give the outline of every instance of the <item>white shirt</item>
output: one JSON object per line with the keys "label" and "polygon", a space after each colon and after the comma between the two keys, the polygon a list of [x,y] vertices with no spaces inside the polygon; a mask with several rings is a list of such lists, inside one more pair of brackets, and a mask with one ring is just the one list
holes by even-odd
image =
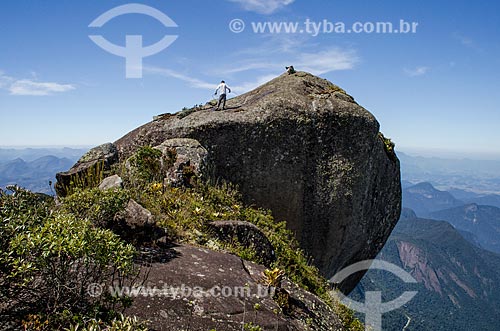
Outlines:
{"label": "white shirt", "polygon": [[226,90],[227,91],[230,93],[231,93],[231,89],[224,83],[222,83],[218,85],[216,89],[216,94],[221,95],[226,94]]}

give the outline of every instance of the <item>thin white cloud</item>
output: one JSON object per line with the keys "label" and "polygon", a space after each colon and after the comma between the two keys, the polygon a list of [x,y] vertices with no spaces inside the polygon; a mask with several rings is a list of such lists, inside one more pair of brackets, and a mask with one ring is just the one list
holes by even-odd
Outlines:
{"label": "thin white cloud", "polygon": [[458,33],[456,33],[452,36],[457,40],[463,45],[467,47],[473,47],[474,43],[472,39],[466,36],[462,35]]}
{"label": "thin white cloud", "polygon": [[253,11],[262,14],[271,14],[293,3],[295,0],[227,0],[232,2],[239,3],[243,9],[249,11]]}
{"label": "thin white cloud", "polygon": [[0,88],[3,88],[7,86],[11,83],[13,79],[11,77],[7,76],[6,76],[4,72],[0,70]]}
{"label": "thin white cloud", "polygon": [[347,70],[353,69],[355,65],[360,61],[355,51],[351,50],[344,50],[337,48],[330,49],[315,53],[305,53],[299,54],[295,67],[300,70],[307,71],[315,75],[321,75],[332,71]]}
{"label": "thin white cloud", "polygon": [[256,35],[257,40],[255,46],[239,49],[232,53],[233,56],[245,57],[253,57],[262,56],[262,54],[266,54],[267,56],[286,53],[293,54],[302,49],[312,47],[316,47],[320,44],[311,43],[312,37],[306,34],[294,34],[281,33],[277,34],[260,34]]}
{"label": "thin white cloud", "polygon": [[40,82],[36,81],[36,74],[31,72],[31,74],[35,79],[18,79],[8,76],[2,71],[0,71],[0,88],[9,91],[11,95],[34,96],[44,96],[51,95],[55,93],[60,93],[69,91],[75,89],[75,86],[70,84],[63,84],[52,82]]}
{"label": "thin white cloud", "polygon": [[247,92],[254,89],[259,86],[277,77],[276,76],[275,74],[268,74],[270,75],[266,75],[258,77],[257,78],[256,80],[243,83],[243,84],[232,86],[230,86],[235,92],[239,94]]}
{"label": "thin white cloud", "polygon": [[428,67],[424,66],[420,66],[412,69],[404,69],[405,74],[411,77],[415,77],[424,75],[431,69]]}
{"label": "thin white cloud", "polygon": [[271,70],[278,71],[285,70],[285,66],[292,65],[298,70],[307,71],[315,75],[319,75],[334,71],[353,69],[359,61],[357,53],[353,50],[345,50],[338,48],[332,48],[314,53],[300,52],[287,56],[282,56],[282,61],[270,61],[264,58],[245,61],[234,67],[226,69],[218,69],[218,72],[225,74],[232,74],[252,70]]}
{"label": "thin white cloud", "polygon": [[175,78],[187,82],[191,86],[195,88],[210,89],[214,89],[214,84],[206,82],[202,80],[192,77],[186,75],[167,68],[153,67],[147,67],[143,67],[143,71],[147,73],[155,74],[167,77]]}
{"label": "thin white cloud", "polygon": [[481,52],[483,52],[483,49],[479,46],[476,43],[473,39],[467,36],[463,35],[459,33],[454,33],[453,36],[454,39],[458,41],[465,47]]}
{"label": "thin white cloud", "polygon": [[[151,74],[158,75],[166,77],[178,79],[188,83],[191,87],[205,89],[214,90],[217,84],[207,82],[175,71],[167,68],[153,67],[143,67],[144,72]],[[230,85],[231,89],[235,92],[239,94],[244,93],[255,88],[272,79],[276,78],[277,74],[268,74],[259,77],[252,81],[245,82],[239,85]]]}
{"label": "thin white cloud", "polygon": [[31,80],[25,79],[21,79],[23,80],[18,80],[11,84],[8,88],[11,95],[36,96],[44,96],[51,95],[55,93],[61,93],[76,89],[73,85],[69,84],[61,84],[53,82],[38,82]]}

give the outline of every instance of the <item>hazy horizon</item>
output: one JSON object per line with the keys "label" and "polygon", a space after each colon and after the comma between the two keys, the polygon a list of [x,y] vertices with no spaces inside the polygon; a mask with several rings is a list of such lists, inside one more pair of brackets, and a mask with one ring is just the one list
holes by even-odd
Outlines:
{"label": "hazy horizon", "polygon": [[[500,153],[495,153],[472,151],[459,151],[453,150],[431,149],[426,150],[419,148],[411,148],[413,147],[406,148],[402,147],[398,148],[396,145],[396,152],[405,154],[412,157],[435,158],[446,160],[465,160],[467,159],[481,161],[500,161]],[[90,149],[101,144],[92,145],[87,145],[0,145],[0,150],[12,149],[16,150],[31,149],[65,149],[65,148],[78,150],[85,149]]]}

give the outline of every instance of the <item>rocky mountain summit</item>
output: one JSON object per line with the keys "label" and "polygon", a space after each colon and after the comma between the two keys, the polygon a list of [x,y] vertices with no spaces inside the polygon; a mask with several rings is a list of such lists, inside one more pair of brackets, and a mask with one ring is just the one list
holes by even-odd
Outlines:
{"label": "rocky mountain summit", "polygon": [[[204,150],[202,154],[196,154],[194,165],[203,177],[232,183],[238,186],[245,203],[271,210],[277,220],[284,220],[323,275],[328,278],[343,268],[358,261],[374,258],[383,246],[400,215],[401,197],[399,162],[390,144],[379,132],[379,124],[373,115],[359,105],[342,89],[326,80],[304,72],[298,72],[292,75],[284,74],[249,92],[228,101],[226,111],[213,111],[212,105],[199,106],[176,114],[165,114],[134,130],[118,140],[93,149],[67,172],[58,174],[58,195],[65,196],[64,186],[98,165],[108,169],[127,160],[142,146],[159,146],[172,139],[188,138],[189,144],[184,150]],[[355,275],[340,285],[340,289],[348,293],[356,284],[362,275]],[[191,166],[188,156],[185,161],[178,163],[173,171],[180,175]]]}

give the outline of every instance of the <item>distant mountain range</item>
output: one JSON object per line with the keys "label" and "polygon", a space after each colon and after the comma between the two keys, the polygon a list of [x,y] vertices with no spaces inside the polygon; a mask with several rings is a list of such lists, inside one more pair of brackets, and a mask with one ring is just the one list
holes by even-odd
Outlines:
{"label": "distant mountain range", "polygon": [[437,190],[433,185],[427,182],[423,182],[416,185],[410,186],[403,189],[403,207],[410,208],[415,211],[418,216],[425,216],[432,212],[450,208],[460,206],[464,204],[464,202],[457,199],[451,194],[449,192]]}
{"label": "distant mountain range", "polygon": [[[0,149],[0,188],[4,188],[8,185],[15,184],[33,191],[48,194],[54,194],[50,186],[49,182],[55,182],[55,173],[68,170],[79,158],[87,150],[79,149],[62,148],[64,149]],[[53,153],[56,155],[47,155],[44,153]]]}
{"label": "distant mountain range", "polygon": [[432,157],[411,156],[402,152],[397,153],[401,163],[402,178],[406,181],[416,184],[422,182],[430,182],[435,186],[443,190],[458,189],[483,194],[490,194],[488,193],[500,194],[500,160],[445,159]]}
{"label": "distant mountain range", "polygon": [[493,252],[500,254],[500,208],[491,206],[472,204],[468,204],[463,206],[439,211],[431,213],[430,216],[433,219],[442,220],[446,221],[452,225],[458,230],[467,232],[471,234],[468,240],[477,243],[482,247]]}
{"label": "distant mountain range", "polygon": [[45,156],[54,156],[58,158],[67,158],[73,160],[78,160],[84,153],[91,148],[70,148],[64,147],[62,148],[0,148],[0,163],[4,163],[19,158],[27,162],[30,162]]}
{"label": "distant mountain range", "polygon": [[406,270],[418,281],[418,285],[409,286],[387,272],[371,270],[366,274],[362,281],[351,295],[356,300],[363,301],[365,291],[383,291],[383,301],[388,301],[400,296],[402,292],[415,289],[419,293],[404,307],[384,315],[383,320],[383,330],[499,330],[498,319],[500,315],[500,256],[480,248],[465,240],[461,234],[447,222],[417,218],[411,211],[406,210],[405,215],[399,222],[378,258],[395,264]]}
{"label": "distant mountain range", "polygon": [[403,191],[403,207],[412,209],[420,217],[426,217],[437,220],[443,220],[453,225],[462,236],[470,242],[480,247],[496,253],[500,253],[500,208],[493,206],[481,205],[475,202],[488,201],[495,203],[500,200],[500,196],[496,195],[481,196],[474,193],[468,194],[462,193],[462,197],[469,201],[466,202],[456,199],[450,192],[437,190],[429,183],[424,182],[413,186],[406,187]]}
{"label": "distant mountain range", "polygon": [[[406,178],[402,181],[404,209],[400,220],[383,249],[377,258],[396,264],[406,270],[418,281],[417,285],[409,286],[388,272],[370,270],[350,296],[362,302],[366,291],[383,291],[383,301],[393,300],[407,290],[418,290],[417,296],[402,308],[383,315],[383,330],[500,330],[497,320],[500,315],[500,260],[500,195],[482,193],[480,189],[455,187],[449,190],[438,189],[428,181],[416,183]],[[442,183],[451,179],[446,173],[443,181],[439,175],[428,173],[427,177],[434,183]],[[446,165],[441,161],[436,161],[435,167]],[[483,187],[490,185],[480,182]],[[403,176],[405,171],[403,162]]]}

